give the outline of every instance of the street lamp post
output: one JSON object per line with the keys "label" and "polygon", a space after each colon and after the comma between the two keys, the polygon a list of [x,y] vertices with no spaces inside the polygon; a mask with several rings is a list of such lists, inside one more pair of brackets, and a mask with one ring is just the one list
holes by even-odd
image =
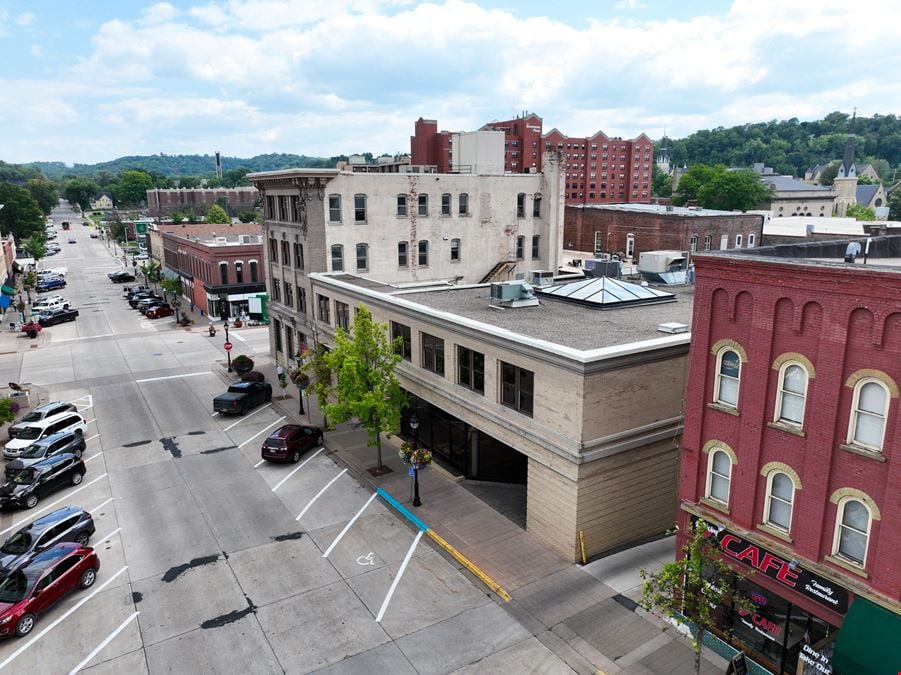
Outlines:
{"label": "street lamp post", "polygon": [[[227,320],[222,324],[224,325],[225,335],[225,342],[228,343],[229,341],[229,324]],[[230,353],[230,348],[227,352],[227,365],[228,363],[227,372],[233,372]]]}
{"label": "street lamp post", "polygon": [[[421,502],[419,492],[418,471],[418,467],[414,462],[413,466],[414,476],[414,495],[412,504],[415,508],[421,506]],[[411,416],[409,424],[414,434],[414,454],[418,447],[418,436],[419,420],[415,413]]]}

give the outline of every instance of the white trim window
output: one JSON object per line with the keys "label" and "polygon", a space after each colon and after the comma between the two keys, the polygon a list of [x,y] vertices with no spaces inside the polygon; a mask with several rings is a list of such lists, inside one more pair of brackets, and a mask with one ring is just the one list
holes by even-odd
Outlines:
{"label": "white trim window", "polygon": [[773,471],[767,478],[767,488],[765,504],[764,522],[768,525],[789,533],[791,526],[795,486],[790,476],[780,471]]}
{"label": "white trim window", "polygon": [[756,234],[754,233],[749,233],[748,236],[748,243],[747,247],[750,248],[754,248],[756,244]]}
{"label": "white trim window", "polygon": [[709,454],[706,487],[706,498],[728,505],[730,490],[732,461],[729,455],[722,449],[713,449]]}
{"label": "white trim window", "polygon": [[779,380],[777,393],[775,421],[799,427],[803,426],[808,380],[807,370],[801,365],[795,362],[787,362],[779,369]]}
{"label": "white trim window", "polygon": [[852,498],[847,498],[839,503],[837,510],[833,554],[861,566],[865,565],[872,519],[872,515],[865,502]]}
{"label": "white trim window", "polygon": [[733,408],[737,408],[739,393],[741,366],[741,358],[738,352],[729,348],[724,348],[718,353],[716,363],[715,402]]}
{"label": "white trim window", "polygon": [[884,383],[878,380],[869,378],[862,380],[855,385],[848,435],[848,443],[864,447],[882,452],[888,410],[890,398],[890,394]]}
{"label": "white trim window", "polygon": [[742,234],[736,234],[735,237],[735,248],[739,250],[742,246],[743,241],[743,237]]}

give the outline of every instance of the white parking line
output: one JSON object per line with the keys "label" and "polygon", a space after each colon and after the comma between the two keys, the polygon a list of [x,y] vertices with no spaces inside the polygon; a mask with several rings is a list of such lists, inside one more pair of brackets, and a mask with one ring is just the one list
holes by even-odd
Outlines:
{"label": "white parking line", "polygon": [[246,342],[246,340],[244,337],[237,333],[234,332],[230,335],[241,342]]}
{"label": "white parking line", "polygon": [[90,420],[85,421],[85,423],[86,425],[96,421],[96,418],[93,418]]}
{"label": "white parking line", "polygon": [[94,439],[99,437],[99,433],[85,439],[86,442]]}
{"label": "white parking line", "polygon": [[257,468],[267,461],[266,459],[262,459],[254,465],[254,468]]}
{"label": "white parking line", "polygon": [[219,415],[220,414],[217,410],[217,412],[212,413],[211,417],[214,417]]}
{"label": "white parking line", "polygon": [[263,433],[268,429],[273,426],[285,419],[284,415],[277,420],[264,428],[256,434],[238,446],[238,448],[242,448],[248,443],[256,438]]}
{"label": "white parking line", "polygon": [[294,469],[277,484],[272,488],[272,492],[274,492],[292,476],[301,469],[309,462],[319,454],[324,451],[325,447],[322,447],[313,454]]}
{"label": "white parking line", "polygon": [[322,557],[327,558],[328,556],[343,537],[349,530],[354,523],[366,509],[376,497],[378,493],[374,492],[371,496],[358,512],[353,517],[347,524],[328,548],[322,555]]}
{"label": "white parking line", "polygon": [[93,335],[76,337],[74,338],[56,339],[52,342],[57,343],[78,340],[98,338],[114,336],[117,334],[113,333],[109,333],[107,334]]}
{"label": "white parking line", "polygon": [[138,379],[134,381],[137,383],[141,383],[159,381],[184,378],[202,375],[209,375],[211,371],[204,371],[202,372],[188,373],[177,375],[152,378]]}
{"label": "white parking line", "polygon": [[[0,532],[0,536],[14,529],[33,518],[38,514],[43,512],[61,502],[67,499],[78,492],[95,483],[108,475],[107,473],[103,473],[103,474],[87,484],[85,484],[73,491],[68,493],[63,497],[48,505],[36,512],[32,513],[29,518],[23,519],[6,529]],[[0,670],[2,670],[2,666],[0,666]]]}
{"label": "white parking line", "polygon": [[41,631],[30,640],[21,646],[0,664],[0,671],[1,671],[33,644],[91,599],[99,593],[108,585],[121,574],[127,570],[128,566],[124,566],[111,577],[87,596],[83,598],[76,604]]}
{"label": "white parking line", "polygon": [[98,457],[104,453],[101,452],[99,452],[84,460],[86,462],[90,461]]}
{"label": "white parking line", "polygon": [[239,424],[267,408],[271,407],[271,403],[267,403],[267,404],[261,407],[252,413],[244,416],[240,419],[224,429],[223,431],[228,431]]}
{"label": "white parking line", "polygon": [[96,540],[97,545],[98,543],[104,542],[112,537],[121,531],[121,527],[117,528],[117,529],[105,536]]}
{"label": "white parking line", "polygon": [[92,660],[101,651],[123,630],[140,614],[136,611],[99,644],[88,656],[69,672],[69,675],[73,675],[78,672]]}
{"label": "white parking line", "polygon": [[419,530],[404,559],[392,583],[376,618],[376,622],[381,622],[385,612],[399,582],[410,560],[415,549],[424,533],[424,530]]}
{"label": "white parking line", "polygon": [[319,491],[304,508],[296,518],[298,522],[308,510],[328,488],[338,480],[349,469],[345,468]]}
{"label": "white parking line", "polygon": [[89,512],[93,514],[93,512],[98,510],[107,504],[115,500],[111,497],[89,511]]}

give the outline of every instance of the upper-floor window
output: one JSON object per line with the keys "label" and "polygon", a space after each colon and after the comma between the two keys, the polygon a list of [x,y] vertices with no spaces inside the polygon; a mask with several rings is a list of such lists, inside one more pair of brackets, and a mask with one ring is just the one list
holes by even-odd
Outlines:
{"label": "upper-floor window", "polygon": [[458,346],[457,350],[458,380],[458,384],[484,396],[484,354],[462,347]]}
{"label": "upper-floor window", "polygon": [[447,193],[441,195],[441,216],[451,216],[451,195]]}
{"label": "upper-floor window", "polygon": [[501,362],[501,403],[505,406],[531,417],[533,413],[534,374],[533,372],[505,362]]}
{"label": "upper-floor window", "polygon": [[325,323],[330,323],[330,301],[328,297],[317,293],[318,316],[319,320]]}
{"label": "upper-floor window", "polygon": [[517,218],[525,218],[525,203],[526,197],[525,193],[517,193],[517,199],[516,214]]}
{"label": "upper-floor window", "polygon": [[407,200],[407,194],[398,194],[396,198],[396,215],[400,217],[405,217],[408,215]]}
{"label": "upper-floor window", "polygon": [[398,267],[404,268],[408,267],[409,262],[408,243],[407,241],[399,241],[398,244]]}
{"label": "upper-floor window", "polygon": [[799,427],[803,426],[808,380],[808,373],[802,365],[795,362],[789,362],[782,365],[779,371],[779,377],[777,393],[775,421],[786,423]]}
{"label": "upper-floor window", "polygon": [[364,243],[358,243],[356,246],[356,267],[357,271],[368,271],[368,244]]}
{"label": "upper-floor window", "polygon": [[883,450],[883,444],[890,398],[890,392],[882,381],[871,378],[864,378],[855,385],[853,396],[851,414],[847,440],[848,443],[879,451]]}
{"label": "upper-floor window", "polygon": [[271,283],[273,300],[274,300],[280,303],[282,299],[281,294],[281,284],[279,279],[272,279]]}
{"label": "upper-floor window", "polygon": [[536,218],[540,217],[541,213],[541,201],[542,199],[541,195],[536,193],[533,197],[533,217]]}
{"label": "upper-floor window", "polygon": [[344,271],[343,254],[343,245],[339,244],[335,244],[331,246],[331,263],[332,271]]}
{"label": "upper-floor window", "polygon": [[275,200],[275,196],[266,196],[266,214],[269,219],[276,220],[278,219],[276,211]]}
{"label": "upper-floor window", "polygon": [[228,264],[225,262],[219,262],[220,276],[220,282],[223,286],[228,284]]}
{"label": "upper-floor window", "polygon": [[421,367],[435,373],[443,377],[445,373],[444,362],[444,340],[422,332],[421,337],[422,344],[421,351]]}
{"label": "upper-floor window", "polygon": [[296,286],[297,296],[297,308],[300,313],[307,314],[306,290],[300,286]]}
{"label": "upper-floor window", "polygon": [[391,334],[391,338],[394,345],[395,353],[401,356],[404,360],[411,361],[412,355],[412,344],[411,331],[410,327],[393,321],[390,322]]}
{"label": "upper-floor window", "polygon": [[285,240],[280,241],[281,245],[282,265],[290,265],[290,251],[289,242]]}
{"label": "upper-floor window", "polygon": [[516,249],[515,256],[517,260],[524,260],[524,250],[525,238],[522,234],[516,237]]}
{"label": "upper-floor window", "polygon": [[742,247],[743,239],[742,235],[740,234],[736,234],[735,237],[735,248],[739,249],[740,248]]}
{"label": "upper-floor window", "polygon": [[337,194],[332,194],[328,196],[329,212],[329,222],[335,223],[339,223],[342,221],[341,208],[341,196]]}
{"label": "upper-floor window", "polygon": [[837,510],[833,549],[833,554],[861,566],[865,565],[871,526],[872,515],[865,502],[852,498],[845,498],[839,502]]}
{"label": "upper-floor window", "polygon": [[428,207],[428,194],[418,194],[418,215],[422,217],[427,217],[429,212]]}
{"label": "upper-floor window", "polygon": [[748,235],[748,240],[747,247],[750,248],[754,248],[756,243],[756,236],[753,232]]}
{"label": "upper-floor window", "polygon": [[767,488],[765,504],[764,523],[786,532],[790,532],[795,488],[791,477],[786,473],[774,470],[767,478]]}
{"label": "upper-floor window", "polygon": [[458,198],[458,211],[459,215],[463,216],[469,214],[469,195],[466,193],[461,193]]}
{"label": "upper-floor window", "polygon": [[451,262],[461,261],[461,241],[458,237],[451,240],[450,255]]}
{"label": "upper-floor window", "polygon": [[741,364],[741,357],[734,349],[724,348],[718,353],[716,363],[715,402],[731,407],[736,408],[738,400]]}
{"label": "upper-floor window", "polygon": [[250,275],[250,279],[251,283],[258,283],[259,279],[258,272],[258,261],[254,260],[249,261]]}
{"label": "upper-floor window", "polygon": [[297,242],[293,243],[294,259],[294,265],[297,269],[302,270],[304,269],[303,245]]}
{"label": "upper-floor window", "polygon": [[709,251],[711,250],[712,242],[712,236],[710,235],[705,235],[704,240],[704,251]]}
{"label": "upper-floor window", "polygon": [[276,239],[270,237],[268,241],[269,245],[269,258],[272,263],[277,264],[278,262],[278,243]]}
{"label": "upper-floor window", "polygon": [[236,284],[243,284],[243,263],[237,260],[234,264],[235,270]]}
{"label": "upper-floor window", "polygon": [[728,506],[731,478],[732,460],[726,452],[718,447],[711,450],[708,456],[708,467],[706,489],[706,497]]}
{"label": "upper-floor window", "polygon": [[292,308],[294,304],[293,291],[293,286],[289,283],[285,281],[284,288],[284,304]]}
{"label": "upper-floor window", "polygon": [[697,251],[698,241],[698,237],[697,235],[693,235],[690,239],[690,243],[689,250],[693,253]]}
{"label": "upper-floor window", "polygon": [[366,194],[355,194],[354,199],[354,216],[355,222],[365,222],[367,218],[366,209]]}
{"label": "upper-floor window", "polygon": [[349,327],[349,306],[345,303],[336,300],[335,303],[336,321],[335,325],[347,331]]}
{"label": "upper-floor window", "polygon": [[533,235],[531,245],[531,255],[532,259],[540,259],[540,235]]}
{"label": "upper-floor window", "polygon": [[429,244],[428,240],[420,240],[418,243],[418,266],[428,266],[429,262],[428,260],[429,256]]}

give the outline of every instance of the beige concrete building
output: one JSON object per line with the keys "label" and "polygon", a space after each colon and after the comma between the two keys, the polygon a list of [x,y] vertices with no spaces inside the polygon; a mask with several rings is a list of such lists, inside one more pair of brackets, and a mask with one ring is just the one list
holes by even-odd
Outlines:
{"label": "beige concrete building", "polygon": [[[278,318],[273,324],[278,348],[287,349],[287,339],[332,343],[337,325],[345,325],[361,302],[371,310],[375,320],[389,325],[392,336],[403,338],[402,361],[396,372],[411,401],[401,425],[406,431],[412,411],[420,422],[417,440],[431,448],[442,464],[468,478],[527,483],[527,529],[570,559],[580,558],[579,533],[583,533],[588,556],[663,534],[675,522],[682,399],[690,334],[661,332],[659,324],[678,323],[686,330],[691,314],[691,287],[656,289],[603,278],[538,290],[539,305],[520,307],[491,305],[492,285],[408,289],[341,273],[311,275],[311,300],[305,315]],[[296,336],[301,318],[308,333]],[[627,296],[634,299],[617,305],[614,298]],[[594,301],[575,301],[584,294]]]}

